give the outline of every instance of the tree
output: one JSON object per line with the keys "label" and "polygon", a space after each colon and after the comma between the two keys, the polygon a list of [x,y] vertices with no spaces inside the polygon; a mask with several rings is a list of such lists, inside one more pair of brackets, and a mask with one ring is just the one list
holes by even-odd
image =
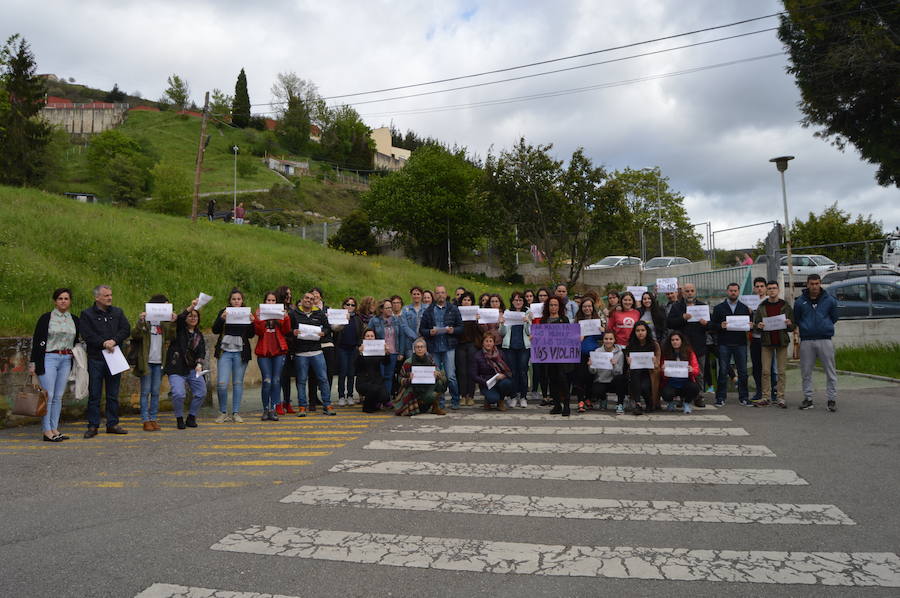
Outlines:
{"label": "tree", "polygon": [[251,108],[247,85],[247,81],[244,69],[242,68],[237,78],[234,97],[232,105],[232,122],[236,127],[244,128],[249,125],[251,114]]}
{"label": "tree", "polygon": [[344,105],[328,111],[321,138],[321,157],[346,169],[372,170],[375,150],[374,142],[371,138],[371,131],[353,107]]}
{"label": "tree", "polygon": [[167,78],[168,88],[163,92],[169,101],[176,109],[183,110],[187,107],[190,101],[190,88],[188,83],[175,73]]}
{"label": "tree", "polygon": [[108,197],[113,200],[133,204],[148,191],[151,181],[150,169],[156,161],[154,156],[140,143],[115,129],[111,129],[94,136],[91,140],[87,153],[88,172]]}
{"label": "tree", "polygon": [[328,245],[333,248],[350,253],[374,254],[377,249],[376,239],[372,232],[369,217],[363,210],[354,210],[344,219],[338,231],[328,239]]}
{"label": "tree", "polygon": [[231,122],[232,118],[232,106],[234,100],[232,96],[226,94],[218,88],[214,88],[211,94],[210,103],[210,113],[211,117],[224,122]]}
{"label": "tree", "polygon": [[291,96],[288,101],[286,109],[283,113],[276,127],[276,134],[282,146],[290,152],[296,154],[303,154],[310,142],[310,116],[305,102],[298,97]]}
{"label": "tree", "polygon": [[189,171],[173,161],[163,161],[156,164],[152,170],[152,200],[148,206],[155,211],[178,216],[190,215],[192,204],[193,181]]}
{"label": "tree", "polygon": [[105,95],[104,101],[112,103],[122,102],[127,99],[125,92],[121,91],[118,87],[117,83],[114,83],[112,90]]}
{"label": "tree", "polygon": [[448,235],[450,240],[451,251],[458,254],[472,245],[475,239],[486,233],[496,226],[493,222],[486,223],[482,213],[486,204],[476,188],[480,173],[478,168],[469,163],[461,152],[453,153],[443,148],[428,146],[414,151],[405,167],[373,182],[362,198],[362,205],[376,229],[393,235],[395,244],[403,246],[409,255],[432,267],[445,269],[448,259]]}
{"label": "tree", "polygon": [[[791,227],[792,245],[798,248],[819,245],[881,239],[884,235],[881,221],[873,220],[871,214],[865,217],[858,215],[854,221],[850,213],[838,209],[836,201],[819,215],[809,212],[806,222],[796,218]],[[844,246],[816,249],[814,253],[823,254],[838,262],[863,262],[866,256],[864,245]],[[880,261],[881,244],[877,244],[873,253],[870,247],[870,259],[874,262]]]}
{"label": "tree", "polygon": [[320,126],[324,123],[328,109],[326,103],[319,93],[316,85],[312,81],[303,79],[293,72],[278,74],[270,90],[273,97],[273,106],[280,119],[290,107],[291,100],[299,100],[304,106],[311,121]]}
{"label": "tree", "polygon": [[34,185],[40,182],[46,174],[44,162],[48,145],[52,137],[52,128],[38,116],[45,102],[46,89],[43,79],[36,76],[36,61],[28,43],[17,34],[10,37],[0,52],[0,136],[0,183],[15,185]]}
{"label": "tree", "polygon": [[804,115],[803,127],[822,127],[814,135],[829,140],[841,150],[849,143],[855,146],[866,161],[878,165],[876,179],[879,184],[900,186],[900,115],[900,3],[878,3],[867,0],[840,0],[829,2],[818,0],[783,0],[788,13],[782,16],[778,34],[790,56],[789,73],[795,76],[801,95],[799,106]]}

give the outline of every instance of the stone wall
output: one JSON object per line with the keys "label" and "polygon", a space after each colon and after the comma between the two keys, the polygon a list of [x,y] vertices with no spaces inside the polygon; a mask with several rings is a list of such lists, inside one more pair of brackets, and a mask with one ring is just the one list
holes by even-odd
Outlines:
{"label": "stone wall", "polygon": [[52,125],[63,128],[70,134],[74,136],[86,136],[96,134],[113,128],[122,123],[128,108],[128,104],[109,104],[110,107],[94,107],[73,105],[72,107],[44,107],[40,113],[42,118]]}

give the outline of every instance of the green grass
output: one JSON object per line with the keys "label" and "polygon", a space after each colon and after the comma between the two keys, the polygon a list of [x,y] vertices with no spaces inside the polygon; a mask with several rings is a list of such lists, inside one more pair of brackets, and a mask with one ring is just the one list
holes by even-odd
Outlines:
{"label": "green grass", "polygon": [[430,289],[440,283],[452,289],[461,284],[477,292],[508,290],[466,280],[396,258],[352,256],[288,234],[252,227],[190,220],[106,205],[88,205],[39,191],[0,186],[0,282],[0,335],[31,334],[37,317],[52,307],[51,294],[54,288],[68,286],[74,291],[74,310],[79,311],[92,304],[91,289],[100,282],[112,286],[115,304],[123,308],[131,319],[137,315],[150,294],[165,292],[179,310],[201,291],[215,296],[212,306],[202,316],[203,326],[211,326],[214,310],[224,305],[225,297],[232,286],[243,288],[251,305],[259,304],[263,292],[283,284],[302,290],[315,285],[322,287],[330,304],[337,304],[345,295],[382,297],[397,293],[406,298],[408,289],[416,284]]}
{"label": "green grass", "polygon": [[838,369],[890,377],[900,379],[900,344],[892,344],[888,345],[881,345],[857,347],[841,347],[836,349],[836,365]]}

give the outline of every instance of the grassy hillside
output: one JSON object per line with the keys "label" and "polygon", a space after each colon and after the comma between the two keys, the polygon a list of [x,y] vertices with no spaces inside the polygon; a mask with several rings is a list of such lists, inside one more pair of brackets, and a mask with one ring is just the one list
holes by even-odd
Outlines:
{"label": "grassy hillside", "polygon": [[[70,286],[74,294],[74,309],[80,311],[91,304],[90,290],[99,282],[112,286],[115,304],[124,308],[129,317],[135,316],[152,293],[165,292],[179,309],[202,291],[214,296],[213,307],[221,307],[231,286],[243,288],[251,305],[259,303],[263,292],[285,283],[300,291],[315,285],[323,287],[328,303],[337,304],[345,295],[382,297],[396,293],[406,298],[409,287],[415,284],[430,288],[439,283],[452,287],[461,284],[480,293],[490,288],[395,258],[351,256],[287,234],[251,227],[190,220],[104,205],[88,205],[39,191],[0,186],[0,245],[4,254],[0,267],[0,335],[30,334],[38,316],[52,307],[51,294],[55,287]],[[203,326],[211,326],[214,309],[207,308],[202,318]]]}

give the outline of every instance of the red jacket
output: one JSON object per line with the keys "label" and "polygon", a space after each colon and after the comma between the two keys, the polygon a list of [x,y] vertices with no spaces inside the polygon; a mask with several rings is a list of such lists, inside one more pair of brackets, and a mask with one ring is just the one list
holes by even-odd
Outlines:
{"label": "red jacket", "polygon": [[288,347],[285,335],[291,334],[292,329],[290,317],[286,314],[282,320],[263,320],[259,319],[257,311],[257,317],[253,323],[254,330],[258,338],[255,350],[255,354],[259,357],[273,357],[286,354],[288,350]]}
{"label": "red jacket", "polygon": [[[689,356],[689,366],[688,371],[689,375],[688,380],[696,381],[700,374],[699,362],[693,350],[691,350]],[[661,358],[662,362],[660,364],[660,375],[661,381],[660,388],[662,388],[666,385],[667,379],[664,374],[664,367],[663,367],[665,359]]]}

